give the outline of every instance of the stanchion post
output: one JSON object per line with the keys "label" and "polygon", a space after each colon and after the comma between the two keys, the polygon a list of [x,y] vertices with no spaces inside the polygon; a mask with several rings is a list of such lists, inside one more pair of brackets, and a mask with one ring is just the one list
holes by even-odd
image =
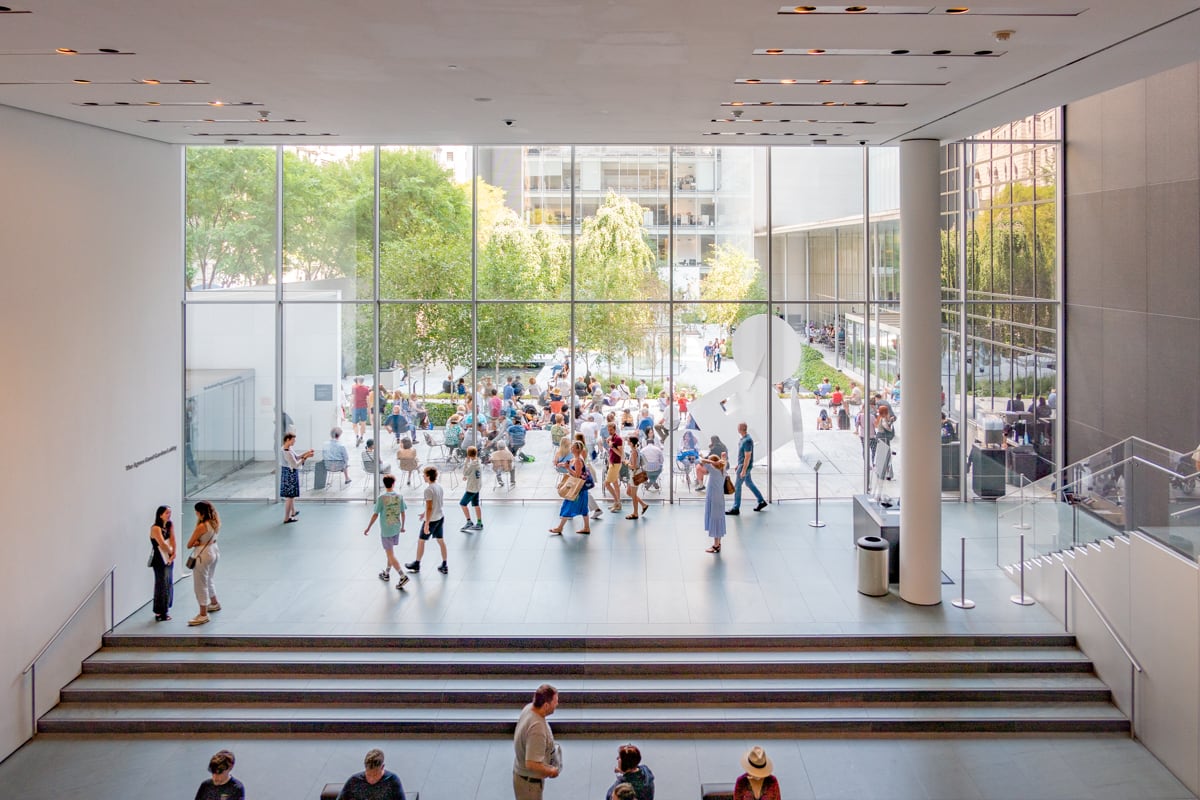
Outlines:
{"label": "stanchion post", "polygon": [[1026,479],[1023,473],[1018,473],[1019,477],[1019,522],[1013,525],[1014,528],[1020,530],[1027,530],[1031,527],[1024,520],[1024,488]]}
{"label": "stanchion post", "polygon": [[825,527],[825,523],[820,520],[819,509],[819,471],[823,462],[819,460],[814,464],[815,481],[815,519],[808,523],[810,527],[818,528]]}
{"label": "stanchion post", "polygon": [[1020,588],[1020,593],[1010,598],[1013,603],[1024,606],[1033,605],[1036,601],[1025,593],[1025,568],[1024,545],[1025,537],[1023,533],[1020,536],[1020,560],[1019,564],[1020,574],[1019,578]]}
{"label": "stanchion post", "polygon": [[961,609],[968,610],[975,607],[975,602],[965,597],[965,537],[961,537],[960,560],[960,599],[952,600],[952,605]]}

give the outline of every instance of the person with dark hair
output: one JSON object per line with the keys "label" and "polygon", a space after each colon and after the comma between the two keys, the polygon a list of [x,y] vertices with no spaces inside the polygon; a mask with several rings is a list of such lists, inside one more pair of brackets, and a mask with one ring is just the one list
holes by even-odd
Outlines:
{"label": "person with dark hair", "polygon": [[378,749],[370,749],[364,759],[364,771],[353,775],[347,780],[338,796],[338,800],[407,800],[401,781],[396,774],[385,769],[384,753]]}
{"label": "person with dark hair", "polygon": [[197,626],[209,622],[209,612],[216,612],[222,609],[216,595],[213,578],[219,557],[217,539],[220,528],[220,520],[213,504],[207,501],[198,501],[194,507],[197,523],[186,546],[193,549],[192,555],[195,559],[195,565],[193,569],[193,585],[199,608],[198,615],[189,621],[189,626]]}
{"label": "person with dark hair", "polygon": [[377,519],[381,519],[380,525],[382,546],[386,554],[385,569],[379,573],[379,578],[390,583],[390,570],[394,567],[398,576],[397,589],[403,589],[410,579],[404,572],[393,550],[398,544],[400,533],[405,530],[406,506],[404,498],[394,491],[396,479],[393,475],[386,475],[381,479],[385,490],[376,500],[373,513],[363,533],[365,537]]}
{"label": "person with dark hair", "polygon": [[297,521],[298,513],[295,508],[295,500],[300,494],[299,472],[306,460],[314,455],[314,451],[311,449],[297,455],[292,449],[296,439],[295,433],[287,432],[284,436],[282,442],[279,497],[284,498],[285,524]]}
{"label": "person with dark hair", "polygon": [[443,559],[437,570],[443,574],[448,574],[447,551],[443,536],[444,517],[443,506],[444,494],[441,486],[437,484],[438,472],[436,467],[428,466],[421,470],[427,484],[423,493],[424,505],[423,522],[419,536],[415,560],[404,565],[409,572],[416,573],[420,572],[420,563],[424,553],[426,541],[432,537],[438,544]]}
{"label": "person with dark hair", "polygon": [[521,712],[514,735],[515,758],[513,768],[513,787],[516,800],[542,800],[545,779],[557,777],[561,773],[562,759],[561,749],[555,742],[547,717],[554,713],[558,705],[558,692],[551,684],[542,684],[535,692],[532,702],[526,705]]}
{"label": "person with dark hair", "polygon": [[154,571],[153,611],[157,622],[171,620],[168,612],[173,603],[173,566],[176,548],[176,540],[171,519],[171,508],[167,506],[159,506],[155,514],[155,519],[149,532],[152,545],[149,565]]}
{"label": "person with dark hair", "polygon": [[210,758],[208,769],[212,776],[201,783],[195,796],[195,800],[245,800],[245,789],[243,784],[230,773],[235,762],[234,754],[228,750],[220,750]]}
{"label": "person with dark hair", "polygon": [[[632,744],[625,744],[618,748],[616,771],[617,778],[606,794],[606,800],[622,800],[622,795],[626,795],[631,800],[654,800],[654,776],[648,767],[641,763],[642,757],[639,748]],[[628,792],[622,791],[621,786],[630,787]]]}

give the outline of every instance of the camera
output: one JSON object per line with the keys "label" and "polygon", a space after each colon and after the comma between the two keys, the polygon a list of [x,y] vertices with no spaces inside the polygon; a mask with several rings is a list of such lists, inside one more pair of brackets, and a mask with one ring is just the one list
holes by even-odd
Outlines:
{"label": "camera", "polygon": [[511,119],[504,119],[503,121],[506,127],[511,127],[515,124],[515,120],[510,118]]}

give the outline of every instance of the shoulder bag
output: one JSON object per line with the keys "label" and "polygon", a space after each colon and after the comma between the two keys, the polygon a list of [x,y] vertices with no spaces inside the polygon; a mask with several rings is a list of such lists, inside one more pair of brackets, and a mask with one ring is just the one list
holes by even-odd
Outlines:
{"label": "shoulder bag", "polygon": [[729,495],[734,494],[735,489],[734,484],[730,477],[727,474],[724,478],[724,484],[723,488],[724,494]]}
{"label": "shoulder bag", "polygon": [[584,486],[584,479],[571,475],[565,475],[560,480],[557,487],[558,495],[562,498],[568,500],[575,500]]}

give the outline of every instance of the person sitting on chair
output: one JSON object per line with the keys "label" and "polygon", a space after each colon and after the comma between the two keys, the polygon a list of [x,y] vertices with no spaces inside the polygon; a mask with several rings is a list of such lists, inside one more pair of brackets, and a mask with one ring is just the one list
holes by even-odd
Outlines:
{"label": "person sitting on chair", "polygon": [[822,408],[819,413],[817,420],[817,430],[832,430],[832,421],[830,418],[826,409]]}
{"label": "person sitting on chair", "polygon": [[365,448],[362,453],[363,470],[369,475],[377,471],[382,475],[387,475],[391,473],[391,468],[390,464],[384,463],[379,463],[376,456],[374,439],[366,439]]}
{"label": "person sitting on chair", "polygon": [[411,485],[412,477],[415,472],[419,469],[419,464],[417,452],[411,440],[406,437],[400,441],[400,445],[397,450],[398,468],[401,471],[406,473],[406,485]]}
{"label": "person sitting on chair", "polygon": [[330,432],[330,438],[325,444],[323,450],[323,456],[326,472],[331,473],[343,472],[344,485],[348,485],[351,481],[348,470],[348,454],[346,448],[340,443],[339,438],[342,433],[341,427],[334,427]]}

